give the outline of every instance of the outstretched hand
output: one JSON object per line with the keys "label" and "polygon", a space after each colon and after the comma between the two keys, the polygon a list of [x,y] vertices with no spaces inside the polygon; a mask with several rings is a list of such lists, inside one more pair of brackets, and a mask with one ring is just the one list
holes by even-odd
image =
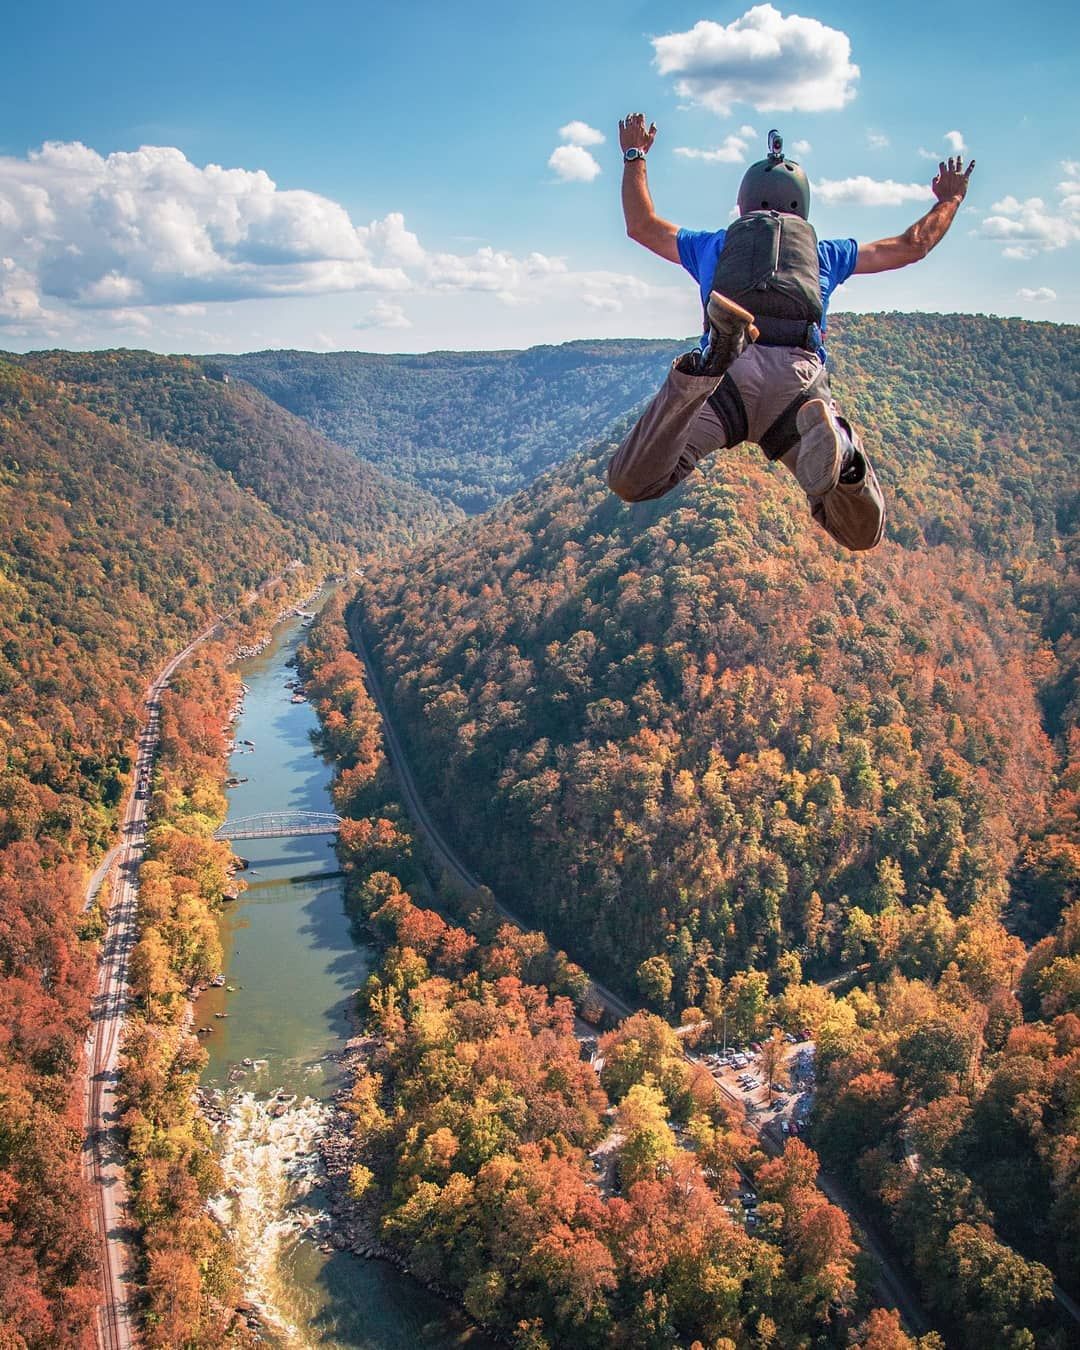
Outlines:
{"label": "outstretched hand", "polygon": [[975,161],[971,160],[965,172],[961,170],[962,160],[960,156],[940,162],[938,174],[933,178],[932,191],[939,202],[954,198],[962,201],[966,194],[969,179],[975,166]]}
{"label": "outstretched hand", "polygon": [[644,113],[629,113],[625,119],[619,122],[619,131],[620,147],[624,153],[630,148],[638,148],[647,154],[653,143],[657,132],[655,122],[646,127]]}

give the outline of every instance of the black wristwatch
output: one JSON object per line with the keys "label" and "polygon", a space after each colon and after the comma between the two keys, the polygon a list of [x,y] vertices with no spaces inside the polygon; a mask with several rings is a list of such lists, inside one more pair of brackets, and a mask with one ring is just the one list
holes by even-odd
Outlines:
{"label": "black wristwatch", "polygon": [[646,152],[638,147],[630,147],[623,155],[624,163],[628,163],[640,160],[645,160],[646,156]]}

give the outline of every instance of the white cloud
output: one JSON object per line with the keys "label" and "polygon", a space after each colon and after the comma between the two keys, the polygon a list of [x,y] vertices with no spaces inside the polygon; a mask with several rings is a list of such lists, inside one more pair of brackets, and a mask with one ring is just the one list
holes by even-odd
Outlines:
{"label": "white cloud", "polygon": [[559,131],[560,138],[569,144],[583,147],[587,146],[603,144],[607,138],[603,133],[580,120],[574,120],[561,127]]}
{"label": "white cloud", "polygon": [[1019,288],[1016,295],[1022,299],[1033,302],[1051,302],[1057,299],[1057,292],[1050,287],[1043,286],[1035,288]]}
{"label": "white cloud", "polygon": [[[8,334],[59,331],[79,312],[99,323],[147,329],[154,313],[185,319],[205,314],[207,306],[235,300],[292,299],[364,292],[385,293],[359,322],[393,329],[409,323],[403,308],[388,297],[415,290],[490,293],[505,304],[527,304],[559,293],[567,300],[586,291],[604,308],[617,289],[606,274],[571,272],[563,259],[538,253],[521,256],[486,245],[466,254],[427,248],[396,211],[366,225],[356,225],[339,203],[303,190],[280,190],[264,172],[193,165],[177,148],[153,147],[103,156],[77,143],[52,143],[24,158],[0,157],[0,323]],[[565,145],[555,155],[571,157],[570,176],[594,178],[600,167],[583,147]]]}
{"label": "white cloud", "polygon": [[103,316],[106,321],[118,327],[129,328],[144,333],[151,331],[153,325],[150,317],[144,309],[117,308],[105,311]]}
{"label": "white cloud", "polygon": [[1076,170],[1080,167],[1072,161],[1064,161],[1061,166],[1068,177],[1057,185],[1058,203],[1056,208],[1048,207],[1041,197],[1031,197],[1021,201],[1011,194],[991,205],[991,214],[982,221],[978,233],[983,237],[1003,243],[1002,256],[1015,260],[1028,260],[1044,252],[1054,251],[1080,241],[1080,182]]}
{"label": "white cloud", "polygon": [[871,131],[867,131],[866,136],[868,146],[872,149],[882,149],[886,148],[891,144],[888,136],[882,133]]}
{"label": "white cloud", "polygon": [[864,175],[860,175],[841,180],[823,179],[813,184],[813,190],[819,199],[829,204],[857,205],[874,207],[899,205],[907,201],[922,201],[932,199],[933,194],[928,186],[914,183],[900,183],[893,180],[876,180]]}
{"label": "white cloud", "polygon": [[108,306],[138,299],[143,291],[139,281],[112,271],[83,287],[79,290],[79,299],[92,306]]}
{"label": "white cloud", "polygon": [[367,314],[360,317],[353,325],[356,329],[378,328],[383,329],[406,329],[413,326],[401,305],[384,299],[379,299]]}
{"label": "white cloud", "polygon": [[944,151],[935,151],[919,146],[917,152],[920,157],[933,162],[940,162],[951,156],[963,155],[966,151],[966,144],[962,133],[956,129],[943,133],[943,140],[947,143]]}
{"label": "white cloud", "polygon": [[798,140],[793,143],[792,148],[793,152],[800,155],[805,155],[812,152],[812,144],[806,140]]}
{"label": "white cloud", "polygon": [[40,322],[45,316],[36,281],[32,274],[20,267],[11,256],[0,256],[0,325],[6,325]]}
{"label": "white cloud", "polygon": [[815,19],[782,14],[772,4],[760,4],[726,26],[702,19],[690,30],[653,39],[656,66],[661,74],[675,76],[677,94],[724,116],[735,103],[747,103],[760,110],[797,110],[816,111],[841,108],[853,98],[860,69],[850,61],[851,42],[844,32],[827,27]]}
{"label": "white cloud", "polygon": [[380,221],[372,222],[367,228],[366,239],[369,246],[376,251],[382,262],[405,268],[419,266],[424,262],[425,252],[416,234],[406,229],[403,214],[392,211]]}
{"label": "white cloud", "polygon": [[591,182],[601,173],[601,167],[589,151],[580,145],[563,145],[556,148],[550,156],[548,164],[562,181],[571,182]]}
{"label": "white cloud", "polygon": [[485,246],[466,256],[444,253],[434,253],[428,256],[426,264],[426,287],[434,290],[477,291],[512,294],[535,283],[569,271],[564,260],[534,252],[521,259],[507,252]]}
{"label": "white cloud", "polygon": [[582,295],[582,300],[585,306],[595,311],[618,312],[622,310],[622,304],[614,295],[587,292]]}
{"label": "white cloud", "polygon": [[728,135],[720,146],[710,150],[682,147],[676,147],[674,153],[681,157],[709,162],[730,163],[743,163],[747,156],[748,144],[747,138],[741,134],[733,133]]}
{"label": "white cloud", "polygon": [[23,158],[0,156],[0,253],[9,254],[42,294],[76,308],[112,309],[118,306],[180,304],[247,298],[329,293],[356,289],[399,290],[410,287],[393,219],[358,228],[339,204],[309,191],[280,189],[264,171],[193,165],[176,147],[149,147],[103,156],[81,144],[53,142]]}
{"label": "white cloud", "polygon": [[[387,344],[410,322],[402,296],[422,292],[438,315],[440,341],[451,343],[456,332],[476,343],[472,315],[485,314],[485,335],[496,331],[507,346],[507,331],[491,311],[532,306],[526,339],[550,340],[560,332],[583,336],[590,322],[614,336],[619,315],[644,332],[670,315],[669,331],[679,332],[694,309],[685,287],[650,284],[616,272],[573,270],[564,258],[534,252],[522,256],[486,243],[464,253],[425,244],[397,211],[358,226],[340,204],[311,192],[279,189],[264,172],[194,165],[177,149],[157,147],[103,156],[78,144],[53,144],[25,158],[0,157],[0,327],[4,341],[64,340],[82,346],[115,344],[115,330],[131,330],[156,343],[194,342],[202,350],[225,350],[253,341],[296,345],[296,332],[333,334],[333,347],[347,346],[355,324]],[[255,304],[276,316],[274,332],[258,337],[249,317]],[[419,335],[434,331],[427,307],[412,331]],[[477,304],[455,304],[455,296],[476,293]],[[220,325],[233,330],[228,341],[217,331]],[[588,156],[582,146],[560,148]]]}

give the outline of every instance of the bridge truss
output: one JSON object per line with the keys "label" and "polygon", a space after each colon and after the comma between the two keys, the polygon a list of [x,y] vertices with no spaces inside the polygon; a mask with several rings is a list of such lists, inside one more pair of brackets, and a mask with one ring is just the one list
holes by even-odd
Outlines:
{"label": "bridge truss", "polygon": [[215,832],[215,839],[232,841],[244,839],[336,834],[340,828],[341,817],[335,814],[297,811],[263,813],[228,821]]}

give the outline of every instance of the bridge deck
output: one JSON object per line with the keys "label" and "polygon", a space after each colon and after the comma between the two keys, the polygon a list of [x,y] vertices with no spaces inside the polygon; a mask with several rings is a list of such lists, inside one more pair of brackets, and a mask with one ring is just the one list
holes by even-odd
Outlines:
{"label": "bridge deck", "polygon": [[341,818],[335,814],[308,812],[274,812],[239,818],[225,823],[215,833],[215,838],[222,840],[239,840],[244,839],[336,834],[340,828]]}

